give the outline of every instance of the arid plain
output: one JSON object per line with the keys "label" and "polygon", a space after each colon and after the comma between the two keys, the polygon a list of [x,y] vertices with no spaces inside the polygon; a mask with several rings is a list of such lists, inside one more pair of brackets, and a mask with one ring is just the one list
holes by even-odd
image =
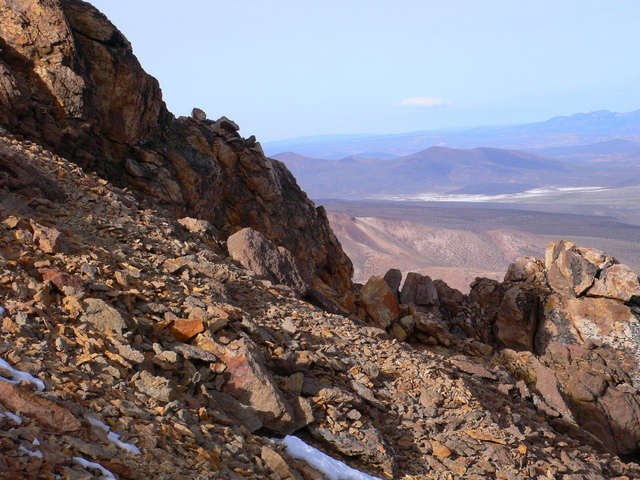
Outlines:
{"label": "arid plain", "polygon": [[[631,223],[633,209],[617,207],[619,217],[627,220],[614,220],[612,216],[548,212],[526,209],[526,205],[511,208],[494,204],[446,204],[430,202],[350,202],[335,200],[318,200],[327,209],[332,227],[346,252],[353,261],[355,269],[355,281],[364,282],[372,275],[383,275],[390,268],[398,268],[404,272],[412,271],[442,279],[455,288],[467,292],[472,281],[479,276],[501,280],[509,263],[522,256],[544,257],[545,249],[550,242],[563,239],[611,252],[619,261],[640,270],[640,226]],[[565,209],[600,212],[597,206],[572,206]],[[556,204],[547,207],[562,211],[562,205]]]}

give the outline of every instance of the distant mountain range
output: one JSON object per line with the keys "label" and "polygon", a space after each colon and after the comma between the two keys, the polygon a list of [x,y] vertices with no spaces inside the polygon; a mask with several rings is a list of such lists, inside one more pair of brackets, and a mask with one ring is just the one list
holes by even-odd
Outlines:
{"label": "distant mountain range", "polygon": [[442,146],[452,148],[465,148],[490,147],[511,150],[526,150],[573,146],[580,146],[620,139],[636,142],[640,142],[640,110],[626,113],[615,113],[604,110],[594,112],[555,117],[546,121],[522,125],[474,127],[470,128],[412,132],[413,133],[386,135],[328,135],[267,142],[262,145],[269,157],[289,150],[312,158],[335,159],[352,156],[385,158],[403,156],[424,150],[433,146]]}
{"label": "distant mountain range", "polygon": [[[431,147],[420,152],[391,159],[374,159],[351,155],[338,160],[328,160],[313,158],[290,152],[278,154],[273,157],[284,162],[296,177],[301,187],[313,198],[340,198],[344,199],[383,198],[398,195],[432,193],[496,195],[523,192],[544,187],[563,188],[593,187],[616,188],[640,185],[640,143],[635,160],[612,160],[615,151],[625,150],[629,156],[635,151],[631,142],[614,141],[605,145],[597,144],[591,149],[584,147],[572,149],[565,146],[558,157],[571,157],[571,159],[553,158],[529,152],[482,147],[465,150],[440,147]],[[593,155],[605,156],[608,161],[593,161]]]}
{"label": "distant mountain range", "polygon": [[548,156],[560,159],[578,162],[609,161],[640,161],[640,143],[622,139],[614,139],[593,144],[572,146],[552,147],[533,149],[526,149],[531,153]]}

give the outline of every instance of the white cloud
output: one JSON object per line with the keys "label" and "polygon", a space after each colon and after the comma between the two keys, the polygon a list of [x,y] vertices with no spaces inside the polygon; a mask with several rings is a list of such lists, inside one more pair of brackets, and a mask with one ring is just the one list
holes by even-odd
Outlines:
{"label": "white cloud", "polygon": [[405,99],[400,102],[400,106],[415,107],[433,108],[437,107],[441,107],[454,104],[450,100],[431,97],[411,97]]}

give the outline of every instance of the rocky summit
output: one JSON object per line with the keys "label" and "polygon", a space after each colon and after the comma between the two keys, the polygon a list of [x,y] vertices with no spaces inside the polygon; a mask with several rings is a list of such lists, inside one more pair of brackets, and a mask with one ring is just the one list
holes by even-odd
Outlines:
{"label": "rocky summit", "polygon": [[545,259],[522,258],[510,266],[503,282],[477,278],[467,296],[440,281],[412,272],[403,280],[399,269],[354,286],[351,264],[330,229],[324,211],[308,200],[284,165],[265,157],[254,138],[242,139],[235,124],[224,116],[215,121],[196,108],[189,118],[175,118],[165,109],[157,82],[143,72],[123,35],[91,5],[77,0],[0,0],[0,452],[0,479],[324,479],[325,474],[292,454],[279,439],[290,434],[357,469],[383,479],[627,480],[640,478],[640,355],[640,287],[637,274],[603,252],[561,241],[550,245]]}

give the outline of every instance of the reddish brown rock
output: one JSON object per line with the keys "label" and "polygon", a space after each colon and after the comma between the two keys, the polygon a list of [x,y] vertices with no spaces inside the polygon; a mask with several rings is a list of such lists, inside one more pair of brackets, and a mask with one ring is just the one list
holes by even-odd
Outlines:
{"label": "reddish brown rock", "polygon": [[495,324],[497,340],[502,346],[518,350],[527,350],[532,351],[534,346],[534,337],[538,324],[538,320],[540,316],[540,300],[538,294],[516,286],[509,289],[505,294],[502,300]]}
{"label": "reddish brown rock", "polygon": [[547,257],[545,264],[548,270],[547,274],[548,282],[553,290],[566,296],[578,296],[582,294],[593,285],[598,269],[595,265],[584,258],[573,243],[562,241],[557,244],[551,243],[547,250]]}
{"label": "reddish brown rock", "polygon": [[[243,139],[237,132],[238,126],[224,117],[214,123],[202,119],[204,112],[195,111],[194,118],[183,117],[176,119],[165,107],[158,82],[141,68],[128,41],[109,20],[89,3],[73,0],[28,2],[15,8],[13,2],[0,4],[0,23],[3,48],[0,52],[0,125],[11,133],[23,136],[124,187],[181,217],[187,216],[208,221],[220,231],[233,231],[240,227],[251,227],[290,252],[312,276],[316,276],[341,296],[352,288],[353,267],[330,228],[324,209],[316,206],[307,198],[283,163],[265,157],[255,139]],[[5,171],[10,175],[5,184],[18,182],[23,189],[29,187],[29,178],[14,162]],[[30,184],[42,191],[47,191],[46,185],[34,181]]]}
{"label": "reddish brown rock", "polygon": [[375,325],[385,329],[400,318],[400,311],[397,296],[393,293],[384,279],[378,276],[372,276],[362,288],[360,294],[360,299],[363,306],[366,311],[372,319]]}
{"label": "reddish brown rock", "polygon": [[[506,358],[510,360],[519,370],[519,376],[524,377],[531,389],[540,394],[551,409],[570,421],[574,421],[572,412],[567,403],[562,387],[553,370],[545,365],[534,355],[530,352],[516,352],[509,349],[505,349],[500,353]],[[552,411],[546,413],[553,415]]]}
{"label": "reddish brown rock", "polygon": [[0,381],[0,402],[10,411],[20,416],[23,415],[32,418],[44,429],[50,432],[59,433],[68,433],[78,431],[81,427],[80,421],[70,412],[64,408],[31,392],[4,381]]}
{"label": "reddish brown rock", "polygon": [[532,257],[522,257],[515,260],[515,262],[510,264],[504,279],[505,282],[519,282],[526,281],[533,278],[537,273],[542,273],[544,269],[544,262],[539,259]]}
{"label": "reddish brown rock", "polygon": [[31,224],[33,231],[33,240],[43,252],[52,254],[61,252],[66,253],[70,253],[70,247],[63,234],[59,230],[41,225],[31,220]]}
{"label": "reddish brown rock", "polygon": [[177,340],[185,343],[199,333],[204,332],[204,324],[202,319],[196,318],[194,319],[180,319],[174,320],[170,327],[170,331]]}
{"label": "reddish brown rock", "polygon": [[404,304],[408,304],[412,303],[416,305],[422,305],[426,306],[439,304],[437,291],[430,277],[413,272],[408,273],[400,293],[400,302]]}
{"label": "reddish brown rock", "polygon": [[630,379],[623,366],[619,363],[617,353],[609,347],[584,348],[577,345],[566,345],[554,344],[549,346],[545,355],[541,358],[554,372],[565,392],[574,416],[580,425],[600,440],[609,451],[619,454],[626,455],[635,453],[640,439],[640,395],[637,390],[629,385]]}
{"label": "reddish brown rock", "polygon": [[84,281],[79,277],[62,272],[56,269],[42,268],[38,270],[42,277],[43,281],[50,281],[61,290],[65,287],[71,287],[81,291],[84,286]]}
{"label": "reddish brown rock", "polygon": [[258,347],[248,338],[241,338],[224,347],[200,335],[195,341],[196,345],[216,355],[226,366],[224,373],[226,381],[222,389],[243,404],[251,407],[256,411],[263,425],[267,428],[277,433],[286,434],[291,432],[295,425],[295,413],[271,375],[266,369],[264,356]]}
{"label": "reddish brown rock", "polygon": [[431,307],[430,311],[424,312],[418,311],[413,314],[413,319],[415,322],[415,329],[428,335],[434,339],[440,344],[446,346],[451,346],[454,342],[454,338],[448,330],[446,326],[441,321],[441,316],[436,307]]}

